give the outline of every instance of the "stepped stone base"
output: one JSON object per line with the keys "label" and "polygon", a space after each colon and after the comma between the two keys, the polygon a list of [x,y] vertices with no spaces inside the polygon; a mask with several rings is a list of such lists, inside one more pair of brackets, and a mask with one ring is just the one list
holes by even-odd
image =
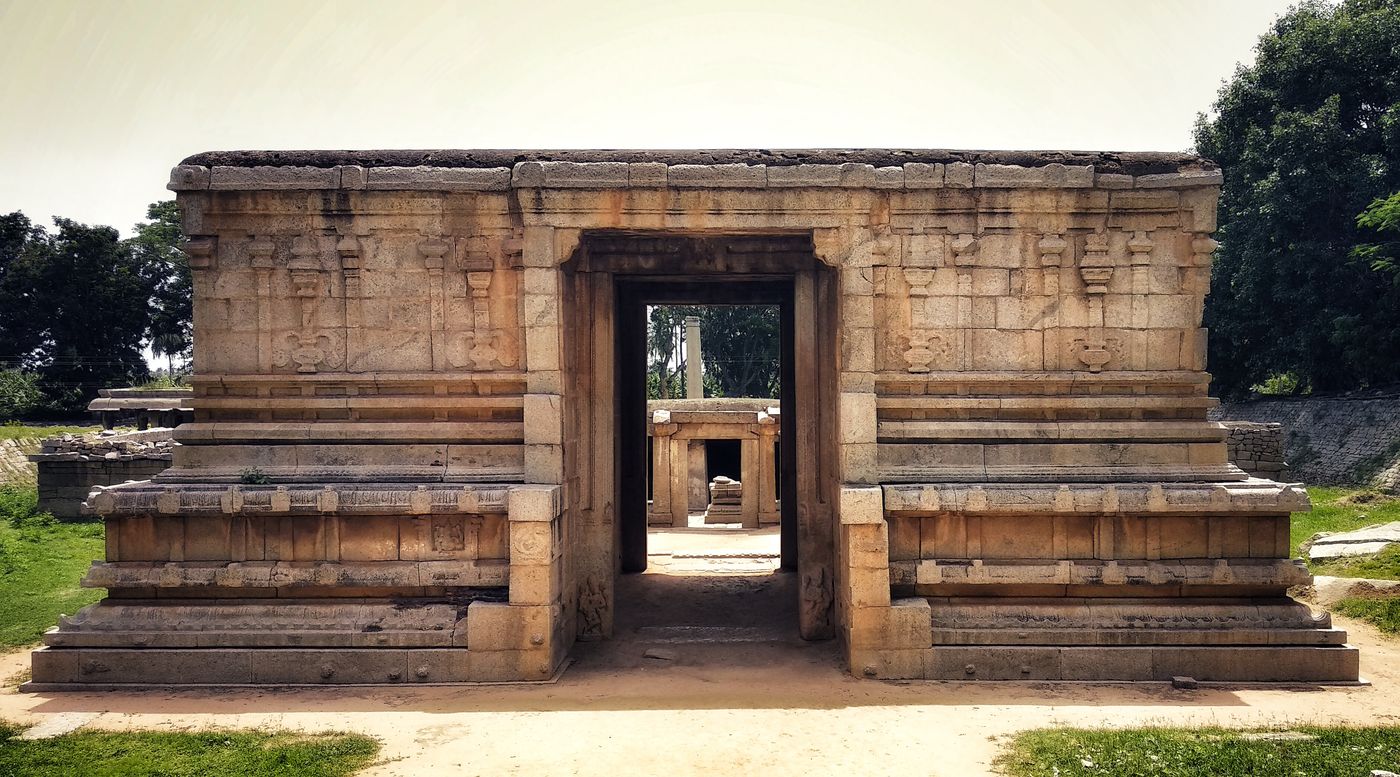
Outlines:
{"label": "stepped stone base", "polygon": [[216,649],[62,649],[46,647],[32,653],[34,679],[20,688],[27,692],[71,691],[137,687],[278,685],[282,686],[548,682],[556,679],[563,665],[540,660],[537,651],[472,651],[468,649],[356,649],[352,648],[286,649],[228,648]]}
{"label": "stepped stone base", "polygon": [[853,668],[867,676],[883,679],[1078,681],[1170,681],[1173,677],[1187,676],[1203,682],[1358,684],[1359,650],[1349,646],[1129,646],[1123,647],[992,645],[938,646],[930,649],[857,651],[853,654]]}

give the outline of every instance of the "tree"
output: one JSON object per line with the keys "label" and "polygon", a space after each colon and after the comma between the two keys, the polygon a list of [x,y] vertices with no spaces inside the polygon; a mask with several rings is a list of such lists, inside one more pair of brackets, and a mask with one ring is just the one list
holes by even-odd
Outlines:
{"label": "tree", "polygon": [[40,301],[32,286],[31,271],[35,260],[32,253],[48,239],[43,229],[34,225],[20,211],[0,216],[0,367],[22,367],[33,359],[42,339],[37,321],[40,310]]}
{"label": "tree", "polygon": [[686,316],[696,316],[700,318],[705,387],[705,396],[777,398],[780,385],[780,326],[778,308],[771,306],[658,306],[651,309],[648,332],[648,397],[685,397],[684,333]]}
{"label": "tree", "polygon": [[1196,150],[1220,164],[1224,174],[1217,251],[1205,319],[1210,331],[1211,369],[1222,396],[1239,396],[1272,376],[1294,375],[1301,387],[1325,391],[1357,388],[1400,380],[1400,287],[1350,255],[1362,238],[1356,217],[1377,198],[1400,189],[1400,5],[1392,0],[1349,0],[1337,5],[1311,0],[1292,8],[1258,41],[1256,62],[1238,70],[1220,91],[1210,116],[1197,117]]}
{"label": "tree", "polygon": [[1374,271],[1388,274],[1396,284],[1400,284],[1400,192],[1376,200],[1356,218],[1358,226],[1379,238],[1388,238],[1378,242],[1361,244],[1352,249],[1352,258],[1365,264]]}
{"label": "tree", "polygon": [[150,204],[147,213],[149,221],[135,225],[135,236],[128,241],[137,260],[152,274],[154,287],[152,299],[148,335],[152,353],[167,357],[173,378],[175,357],[187,358],[192,347],[192,280],[187,257],[180,248],[183,238],[178,207],[173,199]]}
{"label": "tree", "polygon": [[83,225],[66,219],[56,219],[57,235],[31,224],[22,214],[14,213],[0,219],[0,312],[0,340],[6,365],[37,373],[49,407],[57,412],[80,412],[99,388],[142,380],[149,375],[141,348],[149,323],[149,304],[154,286],[153,273],[111,227]]}

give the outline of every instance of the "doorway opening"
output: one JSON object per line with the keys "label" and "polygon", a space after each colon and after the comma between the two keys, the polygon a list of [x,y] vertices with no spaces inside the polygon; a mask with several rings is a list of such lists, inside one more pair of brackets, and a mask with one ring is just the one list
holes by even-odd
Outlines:
{"label": "doorway opening", "polygon": [[[796,552],[783,553],[784,539],[796,547],[795,520],[784,521],[783,477],[779,474],[781,451],[793,436],[783,434],[784,421],[791,418],[792,284],[790,277],[740,281],[693,278],[619,279],[618,385],[624,417],[640,416],[638,428],[620,428],[623,517],[622,560],[624,574],[618,583],[618,631],[621,638],[651,644],[781,643],[797,640]],[[645,532],[628,531],[630,510],[645,509]],[[641,313],[643,327],[627,326]],[[627,477],[632,470],[645,473],[645,479]]]}
{"label": "doorway opening", "polygon": [[[564,448],[564,482],[578,485],[566,491],[565,522],[576,539],[565,554],[566,576],[578,581],[580,608],[590,608],[579,639],[626,638],[639,627],[700,628],[759,625],[808,640],[830,639],[834,633],[834,506],[836,498],[837,273],[815,257],[810,234],[702,235],[601,231],[583,233],[562,274],[566,344],[562,368],[566,394],[580,399],[566,404],[565,423],[571,444]],[[648,368],[660,361],[647,339],[651,312],[668,306],[731,314],[745,306],[761,308],[778,329],[776,378],[748,396],[722,396],[723,391],[704,391],[691,408],[648,406],[662,400],[659,373],[649,380]],[[740,560],[746,554],[767,556],[765,598],[743,594],[739,570],[714,569]],[[661,562],[708,565],[706,580],[683,591],[669,591],[682,576],[661,576]],[[707,541],[706,532],[734,542],[715,553],[676,551],[675,542]],[[684,391],[684,358],[670,358],[667,397]],[[723,368],[702,357],[688,363],[700,368],[694,384],[714,383]],[[643,617],[658,597],[679,615],[666,624]],[[739,433],[723,432],[726,411],[743,415]],[[719,500],[710,498],[716,476],[739,481],[719,490]],[[723,519],[726,505],[736,520],[707,525],[707,513]]]}

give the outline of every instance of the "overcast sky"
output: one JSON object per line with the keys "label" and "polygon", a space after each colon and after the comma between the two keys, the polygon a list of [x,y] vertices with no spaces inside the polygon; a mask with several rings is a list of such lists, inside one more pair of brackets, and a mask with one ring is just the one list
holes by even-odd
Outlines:
{"label": "overcast sky", "polygon": [[711,0],[704,2],[495,2],[251,0],[0,0],[0,213],[20,209],[40,222],[56,215],[130,230],[150,202],[164,197],[169,168],[190,153],[218,149],[367,148],[533,148],[866,147],[1181,150],[1189,148],[1192,122],[1288,2],[1281,0],[962,0],[916,2]]}

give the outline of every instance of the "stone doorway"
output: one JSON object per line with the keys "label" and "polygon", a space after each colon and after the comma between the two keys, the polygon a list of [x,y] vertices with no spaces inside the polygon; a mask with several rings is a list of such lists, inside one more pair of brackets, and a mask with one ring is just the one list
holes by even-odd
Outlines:
{"label": "stone doorway", "polygon": [[779,526],[781,567],[796,575],[780,587],[790,593],[799,633],[808,640],[834,637],[833,589],[836,570],[832,506],[836,492],[834,453],[834,273],[824,270],[813,255],[810,236],[666,236],[600,233],[584,235],[574,258],[563,266],[568,276],[564,319],[578,337],[564,367],[574,370],[573,395],[592,398],[592,409],[575,405],[574,428],[592,438],[578,448],[599,454],[565,460],[566,482],[587,482],[594,510],[613,508],[612,537],[584,528],[575,559],[581,580],[610,580],[611,586],[585,586],[590,592],[604,591],[607,608],[599,634],[580,633],[581,639],[611,637],[618,592],[636,588],[633,580],[624,585],[619,575],[641,573],[648,569],[648,458],[645,377],[647,305],[763,304],[777,306],[782,323],[781,381],[778,441]]}

